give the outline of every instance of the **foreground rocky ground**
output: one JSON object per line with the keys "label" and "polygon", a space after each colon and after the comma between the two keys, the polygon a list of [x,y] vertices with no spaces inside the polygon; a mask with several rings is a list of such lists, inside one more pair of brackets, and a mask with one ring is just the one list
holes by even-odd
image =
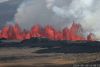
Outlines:
{"label": "foreground rocky ground", "polygon": [[69,67],[74,65],[72,64],[80,64],[80,63],[82,64],[86,63],[90,63],[98,61],[100,61],[100,52],[90,53],[37,53],[36,51],[43,49],[46,49],[44,48],[27,48],[29,47],[25,48],[27,47],[23,48],[22,47],[20,48],[11,47],[7,48],[3,47],[4,48],[0,48],[0,67],[64,67],[68,66]]}

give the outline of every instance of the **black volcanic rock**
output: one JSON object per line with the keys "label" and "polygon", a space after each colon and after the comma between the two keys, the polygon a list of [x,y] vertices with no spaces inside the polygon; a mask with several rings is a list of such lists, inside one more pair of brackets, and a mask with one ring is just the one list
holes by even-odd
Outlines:
{"label": "black volcanic rock", "polygon": [[0,38],[0,40],[8,40],[5,38]]}
{"label": "black volcanic rock", "polygon": [[57,47],[55,46],[65,47],[74,45],[77,46],[93,46],[91,47],[95,46],[98,46],[99,48],[100,44],[99,46],[100,42],[96,41],[75,41],[61,40],[57,40],[59,41],[54,40],[50,40],[47,38],[40,38],[36,37],[36,38],[27,39],[22,41],[21,43],[28,45],[26,44],[33,44],[29,46],[45,47]]}
{"label": "black volcanic rock", "polygon": [[[47,38],[36,38],[38,37],[35,38],[27,39],[20,42],[16,42],[7,40],[3,41],[5,42],[1,42],[3,43],[0,43],[0,47],[33,47],[31,48],[35,47],[44,48],[46,49],[41,49],[35,52],[38,53],[80,53],[84,52],[87,53],[85,52],[89,53],[96,52],[100,52],[100,42],[96,41],[69,41],[65,40],[59,41],[61,40],[56,41],[54,40],[50,40]],[[6,42],[5,41],[7,41],[9,41],[8,42]]]}
{"label": "black volcanic rock", "polygon": [[32,38],[28,40],[24,40],[23,43],[24,45],[32,47],[35,47],[46,48],[44,49],[39,50],[35,53],[82,53],[86,52],[89,53],[96,52],[100,52],[100,42],[96,41],[69,41],[65,40],[59,41],[50,40],[46,38]]}
{"label": "black volcanic rock", "polygon": [[2,41],[4,40],[8,40],[5,38],[0,38],[0,43],[4,42]]}
{"label": "black volcanic rock", "polygon": [[45,42],[45,43],[49,41],[51,41],[47,38],[42,38],[34,37],[30,39],[26,39],[21,42],[22,43],[34,43]]}

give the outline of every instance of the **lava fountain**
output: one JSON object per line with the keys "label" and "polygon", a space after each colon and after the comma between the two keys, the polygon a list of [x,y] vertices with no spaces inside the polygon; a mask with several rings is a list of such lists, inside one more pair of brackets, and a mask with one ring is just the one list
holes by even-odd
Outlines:
{"label": "lava fountain", "polygon": [[91,32],[88,36],[87,34],[87,38],[81,35],[84,33],[82,33],[83,29],[82,31],[82,26],[79,24],[73,22],[72,26],[69,28],[67,27],[65,28],[61,31],[59,31],[55,30],[52,26],[48,25],[43,28],[39,25],[35,25],[29,30],[28,31],[24,29],[23,31],[18,24],[12,25],[8,25],[3,28],[0,32],[0,38],[4,38],[12,40],[20,40],[29,39],[33,37],[37,37],[44,38],[44,37],[49,39],[52,40],[73,40],[71,41],[83,40],[94,41],[93,36],[93,35]]}

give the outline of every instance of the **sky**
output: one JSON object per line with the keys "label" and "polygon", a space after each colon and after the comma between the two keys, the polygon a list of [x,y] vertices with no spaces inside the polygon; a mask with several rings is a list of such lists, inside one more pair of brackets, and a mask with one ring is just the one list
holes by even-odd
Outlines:
{"label": "sky", "polygon": [[0,28],[2,28],[5,24],[10,23],[15,23],[15,22],[19,23],[22,28],[26,28],[28,29],[32,26],[36,24],[39,24],[44,27],[44,26],[48,24],[54,26],[57,30],[62,29],[67,26],[70,26],[72,23],[74,21],[81,24],[87,35],[90,32],[94,33],[99,40],[100,38],[100,24],[99,20],[100,22],[99,16],[100,18],[100,0],[0,0]]}
{"label": "sky", "polygon": [[7,0],[0,0],[0,3],[2,3],[6,1],[9,1]]}

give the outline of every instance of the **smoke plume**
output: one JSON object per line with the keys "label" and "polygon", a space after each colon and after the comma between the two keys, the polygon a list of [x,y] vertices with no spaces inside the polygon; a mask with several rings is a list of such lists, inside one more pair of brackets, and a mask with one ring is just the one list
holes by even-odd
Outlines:
{"label": "smoke plume", "polygon": [[69,26],[72,22],[73,20],[77,22],[78,23],[82,24],[82,25],[86,32],[87,31],[86,33],[91,32],[95,33],[96,36],[99,40],[100,36],[100,28],[99,24],[100,26],[99,20],[100,22],[99,16],[100,18],[100,1],[98,0],[25,0],[20,6],[18,9],[18,10],[15,16],[15,21],[19,23],[23,28],[30,28],[32,25],[37,24],[41,24],[43,26],[48,24],[52,25],[58,29],[60,29],[66,26]]}

